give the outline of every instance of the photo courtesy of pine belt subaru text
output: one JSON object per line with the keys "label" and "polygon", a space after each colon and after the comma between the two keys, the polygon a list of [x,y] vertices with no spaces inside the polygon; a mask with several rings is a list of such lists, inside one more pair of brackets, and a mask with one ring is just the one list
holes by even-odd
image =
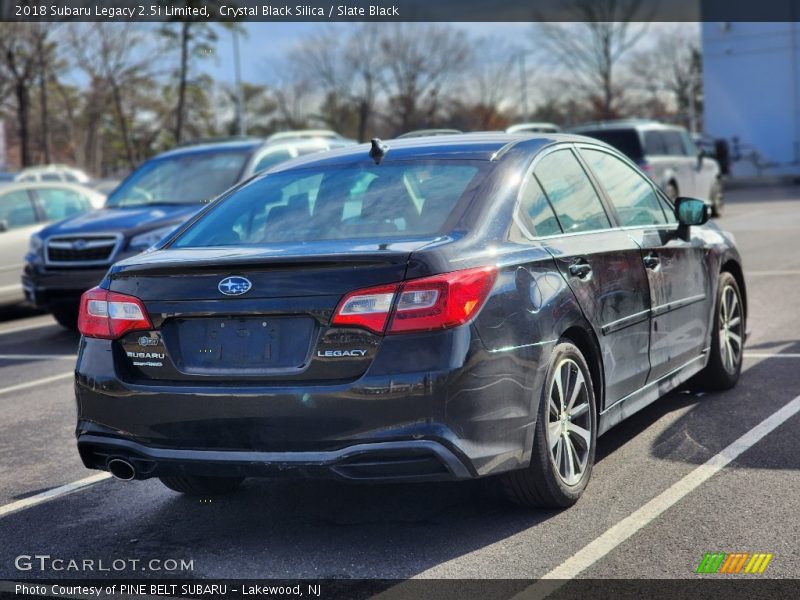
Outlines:
{"label": "photo courtesy of pine belt subaru text", "polygon": [[76,371],[78,449],[85,465],[127,480],[157,477],[172,490],[199,496],[235,490],[246,477],[325,477],[357,482],[464,480],[494,475],[513,500],[527,506],[566,507],[577,501],[589,481],[600,434],[693,377],[693,386],[722,391],[735,385],[740,375],[748,307],[740,257],[730,236],[708,221],[709,209],[702,200],[680,197],[673,203],[628,158],[602,142],[575,135],[539,133],[451,135],[380,141],[295,159],[239,185],[205,208],[147,252],[113,265],[99,286],[82,295],[78,325],[82,334]]}

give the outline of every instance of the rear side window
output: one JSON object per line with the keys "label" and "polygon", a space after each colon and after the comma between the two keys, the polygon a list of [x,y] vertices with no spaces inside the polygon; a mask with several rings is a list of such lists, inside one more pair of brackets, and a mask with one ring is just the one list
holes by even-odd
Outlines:
{"label": "rear side window", "polygon": [[292,158],[292,156],[288,149],[277,149],[263,156],[256,165],[253,171],[254,173],[258,173],[278,164],[286,161]]}
{"label": "rear side window", "polygon": [[544,156],[535,169],[535,174],[550,202],[554,208],[565,233],[596,230],[610,228],[610,223],[599,197],[587,175],[571,150],[560,150]]}
{"label": "rear side window", "polygon": [[686,154],[683,142],[681,138],[681,134],[677,131],[672,130],[663,132],[663,134],[666,146],[666,154],[674,156],[682,156]]}
{"label": "rear side window", "polygon": [[663,212],[659,205],[657,196],[652,186],[644,178],[631,167],[612,155],[602,151],[585,149],[581,151],[600,183],[606,191],[618,214],[622,226],[640,226],[664,224],[666,220]]}
{"label": "rear side window", "polygon": [[531,174],[524,185],[520,194],[519,214],[527,229],[536,236],[544,236],[558,234],[562,232],[555,214],[538,181]]}
{"label": "rear side window", "polygon": [[643,155],[643,151],[639,135],[635,129],[617,129],[613,130],[595,130],[584,132],[578,132],[584,135],[598,139],[614,147],[633,160],[638,161],[642,159]]}
{"label": "rear side window", "polygon": [[39,200],[39,203],[45,215],[45,219],[49,221],[60,220],[78,213],[90,210],[91,206],[89,200],[79,193],[70,189],[53,187],[54,188],[43,188],[37,189],[35,193]]}
{"label": "rear side window", "polygon": [[173,242],[173,247],[194,247],[308,242],[322,240],[427,236],[441,231],[448,218],[462,199],[479,185],[491,164],[467,161],[400,161],[378,165],[364,165],[306,168],[268,174],[249,183],[220,202]]}

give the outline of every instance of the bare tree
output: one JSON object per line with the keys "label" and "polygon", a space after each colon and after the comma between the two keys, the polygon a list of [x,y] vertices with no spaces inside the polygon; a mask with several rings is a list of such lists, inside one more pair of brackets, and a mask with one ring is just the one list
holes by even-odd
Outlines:
{"label": "bare tree", "polygon": [[297,70],[307,73],[323,89],[325,98],[324,112],[333,127],[342,130],[350,119],[354,120],[356,135],[359,141],[365,141],[375,109],[383,74],[384,62],[380,50],[380,26],[374,22],[361,24],[330,26],[309,37],[290,54],[289,61]]}
{"label": "bare tree", "polygon": [[574,81],[597,107],[598,116],[605,119],[615,116],[615,101],[621,92],[617,85],[617,68],[622,59],[639,41],[647,30],[647,25],[635,21],[646,19],[642,6],[642,0],[573,0],[564,8],[579,22],[567,24],[559,23],[540,23],[537,29],[545,53],[553,58],[569,71]]}
{"label": "bare tree", "polygon": [[389,103],[389,111],[400,131],[406,131],[411,128],[430,123],[434,118],[441,105],[441,99],[446,93],[446,85],[456,76],[461,74],[468,63],[471,52],[471,46],[463,33],[448,25],[410,23],[392,23],[387,25],[381,40],[381,51],[386,67],[384,87]]}
{"label": "bare tree", "polygon": [[40,66],[38,58],[37,47],[44,42],[42,38],[46,35],[46,29],[35,23],[0,23],[0,64],[14,92],[17,124],[20,141],[22,166],[32,165],[32,156],[30,138],[30,121],[31,103],[30,90],[37,76]]}
{"label": "bare tree", "polygon": [[654,104],[662,104],[661,100],[666,93],[687,126],[692,126],[692,108],[695,113],[699,113],[702,99],[700,84],[702,63],[697,33],[682,26],[667,29],[660,32],[651,48],[636,52],[631,70],[642,89],[649,93]]}
{"label": "bare tree", "polygon": [[89,78],[96,101],[98,94],[107,93],[110,99],[129,167],[133,168],[137,161],[129,124],[133,119],[134,103],[138,90],[145,89],[152,84],[149,53],[141,51],[144,41],[144,32],[141,25],[133,23],[86,23],[73,25],[70,31],[70,44],[75,54],[77,65]]}

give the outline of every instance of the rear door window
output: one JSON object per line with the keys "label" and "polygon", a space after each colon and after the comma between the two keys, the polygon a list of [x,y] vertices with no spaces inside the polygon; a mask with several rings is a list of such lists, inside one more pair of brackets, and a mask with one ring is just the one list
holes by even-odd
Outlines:
{"label": "rear door window", "polygon": [[633,160],[638,161],[642,159],[643,155],[642,145],[638,134],[635,129],[614,129],[610,130],[592,130],[579,133],[602,141],[612,146]]}
{"label": "rear door window", "polygon": [[35,192],[46,220],[51,221],[60,220],[75,214],[87,211],[91,209],[91,204],[87,198],[81,194],[71,189],[65,188],[54,187],[50,188],[39,188]]}
{"label": "rear door window", "polygon": [[601,201],[588,176],[571,150],[558,150],[543,157],[535,169],[535,174],[556,213],[565,233],[588,231],[610,228],[610,222]]}
{"label": "rear door window", "polygon": [[666,154],[673,156],[682,156],[686,155],[686,151],[680,133],[674,130],[663,131],[663,136],[666,146]]}
{"label": "rear door window", "polygon": [[660,131],[646,131],[644,135],[645,151],[647,155],[653,156],[666,155],[667,153],[667,148],[666,143],[662,134]]}
{"label": "rear door window", "polygon": [[616,209],[622,226],[643,226],[664,224],[666,220],[653,187],[645,178],[628,165],[618,158],[606,152],[597,150],[583,149],[581,152]]}

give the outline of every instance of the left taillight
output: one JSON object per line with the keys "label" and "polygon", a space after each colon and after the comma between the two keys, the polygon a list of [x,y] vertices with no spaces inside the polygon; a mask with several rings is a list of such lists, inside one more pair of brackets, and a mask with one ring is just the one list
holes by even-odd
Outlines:
{"label": "left taillight", "polygon": [[361,327],[378,334],[397,334],[445,329],[461,325],[469,321],[481,308],[493,286],[497,275],[497,270],[493,266],[463,270],[387,285],[357,290],[346,295],[340,303],[331,321],[331,325],[340,325]]}
{"label": "left taillight", "polygon": [[78,321],[78,328],[81,334],[87,337],[109,339],[117,339],[131,331],[152,329],[152,325],[142,301],[136,297],[110,291],[96,286],[83,294],[81,298]]}

